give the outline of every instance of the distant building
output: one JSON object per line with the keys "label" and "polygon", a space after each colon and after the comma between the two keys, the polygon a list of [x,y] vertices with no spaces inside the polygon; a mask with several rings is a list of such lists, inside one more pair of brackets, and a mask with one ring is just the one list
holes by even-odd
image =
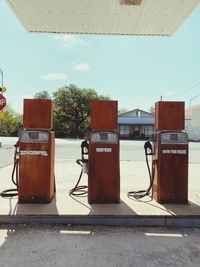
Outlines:
{"label": "distant building", "polygon": [[154,130],[155,122],[155,116],[152,114],[148,112],[139,109],[135,109],[128,112],[123,113],[119,115],[118,116],[118,126],[120,137],[129,138],[136,137],[134,138],[145,137],[150,137],[152,134]]}
{"label": "distant building", "polygon": [[200,141],[200,105],[196,105],[191,107],[190,107],[185,110],[185,129],[188,134],[189,140],[198,141]]}

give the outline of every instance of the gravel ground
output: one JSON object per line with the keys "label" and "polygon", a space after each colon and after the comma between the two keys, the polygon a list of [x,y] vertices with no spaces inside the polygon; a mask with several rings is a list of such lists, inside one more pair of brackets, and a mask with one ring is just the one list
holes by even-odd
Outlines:
{"label": "gravel ground", "polygon": [[7,266],[66,266],[122,266],[153,266],[193,266],[200,266],[200,229],[185,229],[141,228],[130,228],[87,226],[76,226],[26,225],[14,225],[10,226],[4,225],[0,227],[0,241],[1,245],[0,250],[0,266],[4,267]]}

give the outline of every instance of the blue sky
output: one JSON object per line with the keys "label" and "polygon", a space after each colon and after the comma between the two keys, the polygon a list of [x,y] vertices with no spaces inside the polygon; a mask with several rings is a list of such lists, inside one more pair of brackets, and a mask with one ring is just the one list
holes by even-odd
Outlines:
{"label": "blue sky", "polygon": [[100,94],[108,96],[112,99],[119,101],[119,108],[133,109],[138,108],[148,111],[151,106],[163,96],[163,100],[185,101],[188,108],[190,99],[194,98],[191,103],[195,105],[200,103],[200,89],[200,6],[196,9],[172,37],[146,37],[75,35],[28,34],[6,4],[4,0],[0,0],[0,67],[4,73],[4,85],[8,89],[4,95],[12,108],[17,112],[23,113],[23,98],[32,98],[34,94],[46,89],[50,94],[65,85],[74,84],[81,88],[93,88]]}

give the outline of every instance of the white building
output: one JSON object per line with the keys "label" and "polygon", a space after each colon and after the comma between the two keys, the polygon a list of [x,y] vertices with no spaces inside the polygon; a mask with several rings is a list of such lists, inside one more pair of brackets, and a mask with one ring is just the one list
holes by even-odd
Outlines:
{"label": "white building", "polygon": [[189,138],[189,140],[198,141],[200,141],[200,105],[195,105],[197,106],[190,107],[186,109],[185,114],[185,129],[188,134]]}
{"label": "white building", "polygon": [[124,138],[135,137],[150,137],[152,134],[154,130],[155,122],[155,116],[152,114],[142,110],[138,109],[135,109],[128,112],[123,113],[118,116],[118,125],[120,137],[126,137]]}

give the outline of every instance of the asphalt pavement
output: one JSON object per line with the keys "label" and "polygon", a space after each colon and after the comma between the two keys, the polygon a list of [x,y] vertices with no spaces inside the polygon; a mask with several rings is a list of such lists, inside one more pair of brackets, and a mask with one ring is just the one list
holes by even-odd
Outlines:
{"label": "asphalt pavement", "polygon": [[[56,149],[55,154],[55,160],[65,160],[70,159],[75,160],[81,157],[81,149],[80,147],[82,139],[63,139],[55,138],[55,145]],[[145,161],[144,150],[144,141],[128,140],[120,140],[120,161]],[[13,163],[13,159],[14,151],[13,146],[17,141],[17,137],[0,137],[0,143],[2,143],[2,147],[0,147],[0,167]],[[191,163],[200,164],[200,142],[189,142],[189,162]]]}

